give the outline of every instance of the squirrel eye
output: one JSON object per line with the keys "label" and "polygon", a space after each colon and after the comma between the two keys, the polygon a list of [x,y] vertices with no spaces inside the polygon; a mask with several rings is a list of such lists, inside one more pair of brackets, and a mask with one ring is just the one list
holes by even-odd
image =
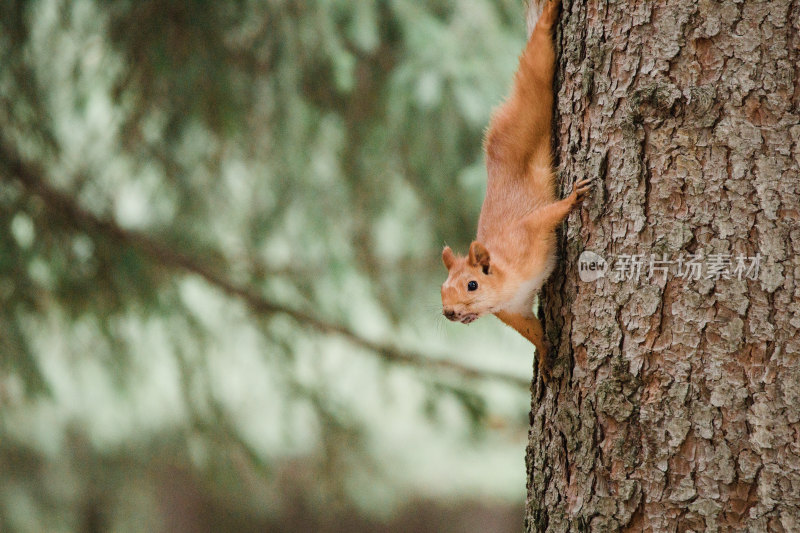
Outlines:
{"label": "squirrel eye", "polygon": [[472,280],[473,281],[469,281],[468,285],[468,289],[469,291],[473,291],[477,290],[478,286],[478,284],[476,281]]}

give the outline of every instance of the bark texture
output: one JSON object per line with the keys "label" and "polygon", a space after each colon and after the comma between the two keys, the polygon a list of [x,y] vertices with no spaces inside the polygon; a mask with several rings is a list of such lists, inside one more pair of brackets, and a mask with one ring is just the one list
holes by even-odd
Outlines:
{"label": "bark texture", "polygon": [[[547,387],[535,375],[527,456],[528,498],[525,523],[527,531],[800,531],[800,58],[800,0],[747,1],[665,0],[622,2],[608,1],[564,2],[558,34],[557,153],[564,187],[587,176],[597,180],[582,212],[570,215],[560,266],[544,292],[547,331],[555,357],[552,383]],[[695,253],[763,256],[757,279],[684,279],[672,272],[617,282],[613,272],[595,282],[580,282],[576,265],[582,250],[595,251],[612,264],[620,254],[666,254],[669,259]]]}

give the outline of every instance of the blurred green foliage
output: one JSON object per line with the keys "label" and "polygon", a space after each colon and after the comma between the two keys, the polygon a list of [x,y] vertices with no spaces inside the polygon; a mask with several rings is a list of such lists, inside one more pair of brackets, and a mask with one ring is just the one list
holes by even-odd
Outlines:
{"label": "blurred green foliage", "polygon": [[438,257],[444,243],[463,249],[473,234],[484,187],[481,139],[492,108],[504,95],[524,39],[522,4],[516,1],[346,1],[7,0],[0,4],[0,531],[179,530],[158,493],[183,476],[206,491],[203,501],[242,518],[214,526],[242,530],[241,521],[274,519],[290,507],[281,491],[292,484],[304,506],[320,505],[333,517],[338,509],[385,510],[424,483],[418,473],[438,457],[457,456],[451,471],[510,452],[521,458],[530,360],[507,360],[508,337],[491,338],[492,324],[465,334],[438,320],[438,286],[444,274]]}

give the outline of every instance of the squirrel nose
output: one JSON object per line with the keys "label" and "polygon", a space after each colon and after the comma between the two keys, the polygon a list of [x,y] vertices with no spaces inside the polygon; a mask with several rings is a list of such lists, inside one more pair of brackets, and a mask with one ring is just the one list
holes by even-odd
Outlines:
{"label": "squirrel nose", "polygon": [[455,317],[455,311],[452,309],[444,309],[443,312],[444,316],[449,319],[451,319]]}

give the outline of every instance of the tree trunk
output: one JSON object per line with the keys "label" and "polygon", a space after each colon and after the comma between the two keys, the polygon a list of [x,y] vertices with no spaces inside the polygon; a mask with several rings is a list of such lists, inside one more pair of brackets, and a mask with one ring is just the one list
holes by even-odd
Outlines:
{"label": "tree trunk", "polygon": [[[528,531],[800,531],[800,171],[800,1],[657,0],[625,3],[609,1],[565,2],[556,39],[558,48],[556,151],[565,191],[572,182],[591,176],[596,182],[582,212],[570,216],[560,265],[544,292],[544,311],[554,360],[553,379],[547,386],[535,375],[527,456],[528,496],[525,524]],[[579,279],[578,257],[585,250],[596,252],[609,263],[605,276],[587,283]],[[651,254],[660,262],[648,280]],[[687,268],[692,255],[701,272]],[[637,254],[642,257],[640,276],[636,275]]]}

